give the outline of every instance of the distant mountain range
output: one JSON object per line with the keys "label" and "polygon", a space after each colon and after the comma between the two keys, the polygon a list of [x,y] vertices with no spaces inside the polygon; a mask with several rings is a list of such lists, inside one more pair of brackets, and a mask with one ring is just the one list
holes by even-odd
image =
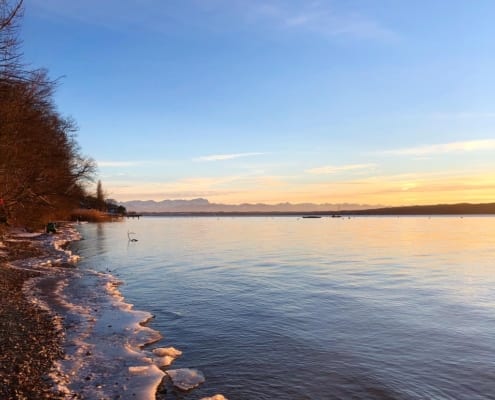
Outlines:
{"label": "distant mountain range", "polygon": [[159,202],[151,200],[144,201],[138,200],[124,202],[120,202],[128,211],[142,213],[216,213],[220,212],[233,213],[253,213],[308,212],[322,212],[348,210],[363,210],[381,207],[384,206],[376,206],[344,203],[342,204],[331,204],[327,203],[323,204],[303,203],[298,204],[284,203],[273,205],[264,204],[260,203],[256,204],[249,204],[231,205],[225,204],[211,203],[206,199],[200,198],[189,200],[164,200]]}
{"label": "distant mountain range", "polygon": [[210,203],[207,199],[200,198],[189,200],[165,200],[158,202],[151,200],[146,201],[138,200],[119,203],[130,212],[149,214],[210,214],[215,213],[234,214],[310,214],[329,215],[333,214],[348,215],[451,215],[474,214],[495,214],[495,203],[489,203],[475,204],[467,203],[393,207],[375,206],[349,203],[335,204],[327,203],[323,204],[303,203],[298,204],[284,203],[274,205],[260,204],[247,204],[233,205]]}

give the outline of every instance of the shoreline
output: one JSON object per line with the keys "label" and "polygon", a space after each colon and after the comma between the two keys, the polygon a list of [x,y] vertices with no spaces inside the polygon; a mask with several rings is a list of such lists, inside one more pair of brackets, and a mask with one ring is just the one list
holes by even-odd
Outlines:
{"label": "shoreline", "polygon": [[[124,398],[153,399],[160,398],[172,385],[186,392],[204,382],[204,377],[199,371],[191,369],[167,369],[182,352],[174,348],[153,348],[153,344],[162,339],[162,334],[146,325],[155,317],[150,312],[134,310],[117,289],[122,283],[113,275],[75,267],[79,257],[66,248],[70,243],[82,239],[73,223],[62,223],[56,234],[37,233],[33,234],[13,230],[0,239],[0,342],[3,352],[0,356],[0,398],[5,399],[31,398],[41,399]],[[217,395],[203,399],[225,400],[223,396]]]}
{"label": "shoreline", "polygon": [[[98,372],[92,372],[102,361],[105,369],[107,360],[101,357],[84,369],[84,363],[93,357],[96,339],[91,342],[93,331],[99,323],[106,323],[113,316],[115,325],[120,324],[120,332],[112,332],[119,341],[118,346],[132,355],[133,366],[123,369],[120,376],[122,385],[112,388],[112,398],[123,398],[127,395],[136,398],[155,398],[158,387],[165,375],[141,350],[162,337],[159,333],[145,326],[154,317],[146,312],[132,310],[132,305],[126,304],[117,289],[120,283],[111,275],[93,274],[98,284],[89,288],[103,297],[114,299],[111,304],[106,304],[110,309],[105,317],[95,315],[98,309],[89,309],[81,304],[72,304],[63,292],[70,282],[78,282],[84,274],[74,266],[80,258],[65,249],[70,243],[82,239],[72,223],[64,223],[58,226],[57,234],[29,233],[13,230],[0,239],[0,342],[3,352],[0,356],[0,398],[5,399],[29,398],[51,399],[106,398],[102,383],[96,383]],[[121,340],[129,330],[133,340]],[[94,383],[95,392],[91,393],[86,389]],[[92,307],[105,308],[100,304],[94,303]],[[109,343],[100,343],[100,350]],[[85,362],[80,362],[82,356]]]}
{"label": "shoreline", "polygon": [[35,303],[26,296],[26,285],[42,276],[42,272],[28,267],[35,260],[43,260],[50,256],[39,238],[18,236],[18,232],[12,231],[0,243],[0,342],[2,350],[0,361],[0,397],[7,399],[28,398],[51,399],[63,399],[63,394],[55,391],[52,380],[53,366],[56,360],[63,357],[63,351],[62,344],[63,338],[57,329],[52,316],[46,309]]}

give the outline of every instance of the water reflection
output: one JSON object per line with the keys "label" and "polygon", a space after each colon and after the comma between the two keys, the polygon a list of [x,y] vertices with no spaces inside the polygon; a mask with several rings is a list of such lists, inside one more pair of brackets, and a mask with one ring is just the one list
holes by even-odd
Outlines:
{"label": "water reflection", "polygon": [[[402,399],[447,398],[486,399],[493,393],[495,338],[495,264],[495,217],[437,217],[371,218],[347,219],[242,218],[150,218],[100,226],[90,225],[83,227],[88,240],[79,244],[87,263],[98,267],[105,263],[118,267],[120,276],[127,284],[121,288],[128,301],[155,314],[154,326],[165,334],[164,346],[173,345],[184,351],[184,357],[177,361],[177,367],[199,367],[205,374],[208,382],[192,393],[166,397],[196,399],[216,391],[236,399],[311,398]],[[129,229],[140,239],[136,246],[128,246],[126,234]],[[99,255],[95,256],[91,238],[97,238]]]}

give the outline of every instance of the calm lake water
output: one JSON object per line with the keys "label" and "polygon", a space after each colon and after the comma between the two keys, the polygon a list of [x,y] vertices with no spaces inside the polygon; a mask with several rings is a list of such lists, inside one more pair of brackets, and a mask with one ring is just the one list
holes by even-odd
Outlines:
{"label": "calm lake water", "polygon": [[[183,351],[183,356],[175,361],[173,368],[196,368],[204,373],[207,382],[187,394],[170,388],[162,398],[193,400],[220,392],[231,400],[256,399],[495,399],[495,217],[381,217],[303,219],[295,217],[187,218],[160,218],[156,217],[105,224],[91,224],[79,226],[84,239],[72,246],[83,258],[78,267],[111,272],[125,283],[119,288],[128,303],[157,316],[149,326],[165,335],[159,346],[173,346]],[[127,231],[133,231],[138,242],[128,242]]]}

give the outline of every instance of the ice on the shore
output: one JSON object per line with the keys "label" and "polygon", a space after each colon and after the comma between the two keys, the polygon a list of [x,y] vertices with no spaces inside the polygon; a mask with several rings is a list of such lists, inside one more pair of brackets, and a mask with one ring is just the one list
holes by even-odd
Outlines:
{"label": "ice on the shore", "polygon": [[[203,373],[196,369],[183,368],[167,370],[160,368],[169,367],[183,352],[173,347],[145,347],[163,338],[160,333],[144,325],[154,317],[148,312],[134,310],[132,304],[127,303],[119,290],[121,282],[111,275],[84,268],[52,268],[57,265],[76,262],[78,258],[65,248],[68,242],[80,238],[80,234],[68,225],[54,235],[42,235],[44,247],[51,250],[46,258],[24,260],[24,266],[44,272],[42,276],[31,281],[25,288],[37,302],[46,304],[46,308],[51,310],[58,329],[64,336],[65,358],[56,362],[56,368],[50,376],[57,387],[68,398],[79,396],[83,398],[135,398],[145,400],[155,399],[157,390],[165,376],[178,390],[189,391],[206,382]],[[227,400],[223,395],[217,394],[201,400]]]}
{"label": "ice on the shore", "polygon": [[183,369],[168,370],[166,372],[172,381],[173,385],[178,388],[185,391],[190,390],[196,387],[205,382],[205,378],[203,374],[198,370],[194,369],[182,368]]}
{"label": "ice on the shore", "polygon": [[40,236],[44,233],[38,232],[30,232],[18,231],[14,230],[12,233],[13,236],[19,238],[35,238]]}
{"label": "ice on the shore", "polygon": [[134,310],[131,304],[126,303],[118,289],[120,282],[111,275],[85,269],[59,268],[53,269],[57,264],[75,262],[78,258],[65,248],[67,242],[81,238],[79,233],[70,226],[64,226],[54,235],[44,235],[40,244],[48,250],[49,256],[24,260],[15,265],[19,268],[41,271],[42,275],[27,282],[24,289],[30,300],[42,306],[51,312],[57,328],[64,337],[65,358],[55,362],[56,368],[50,376],[59,391],[64,392],[67,398],[78,396],[82,398],[134,398],[146,400],[155,399],[156,391],[165,374],[159,367],[164,363],[174,360],[158,360],[151,352],[143,351],[142,347],[161,339],[160,333],[143,325],[153,317],[151,313]]}
{"label": "ice on the shore", "polygon": [[127,396],[132,396],[132,398],[143,399],[155,399],[157,389],[163,378],[164,374],[156,365],[146,365],[140,366],[129,367],[129,373],[133,376],[140,376],[140,380],[132,379],[132,389],[128,391]]}
{"label": "ice on the shore", "polygon": [[179,350],[173,347],[169,347],[165,348],[156,348],[151,351],[154,355],[154,363],[160,367],[167,367],[171,365],[176,358],[182,355],[182,351]]}
{"label": "ice on the shore", "polygon": [[15,261],[11,264],[16,268],[23,269],[36,270],[40,272],[45,272],[53,267],[64,266],[68,264],[74,264],[78,262],[80,257],[74,254],[69,250],[64,248],[69,242],[81,239],[80,233],[72,226],[68,224],[60,228],[56,234],[52,235],[45,235],[42,233],[13,232],[11,241],[20,241],[40,237],[42,240],[38,242],[48,253],[48,255]]}
{"label": "ice on the shore", "polygon": [[118,281],[109,275],[87,271],[74,271],[64,284],[59,284],[61,291],[57,291],[57,303],[61,306],[65,316],[65,323],[68,328],[65,332],[65,342],[66,358],[58,363],[59,369],[67,378],[66,386],[72,391],[86,398],[113,398],[120,395],[124,398],[154,399],[157,388],[165,375],[156,361],[150,357],[151,354],[141,350],[143,346],[161,339],[160,333],[142,324],[152,318],[151,313],[133,310],[132,305],[126,303],[118,290]]}
{"label": "ice on the shore", "polygon": [[173,347],[169,347],[165,348],[156,348],[152,351],[156,356],[161,357],[170,356],[168,357],[176,358],[182,355],[182,351],[179,350]]}
{"label": "ice on the shore", "polygon": [[54,246],[56,250],[60,251],[63,255],[62,262],[65,262],[73,264],[78,262],[81,258],[77,255],[74,255],[71,251],[64,248],[68,243],[72,241],[81,239],[81,235],[73,228],[68,229],[66,228],[59,234],[54,242]]}
{"label": "ice on the shore", "polygon": [[154,362],[157,366],[161,368],[170,366],[175,360],[175,358],[169,356],[166,356],[162,357],[156,357],[154,358]]}
{"label": "ice on the shore", "polygon": [[142,375],[148,376],[157,374],[160,378],[164,375],[163,374],[159,369],[158,370],[156,365],[144,365],[140,366],[130,366],[128,369],[131,375]]}

